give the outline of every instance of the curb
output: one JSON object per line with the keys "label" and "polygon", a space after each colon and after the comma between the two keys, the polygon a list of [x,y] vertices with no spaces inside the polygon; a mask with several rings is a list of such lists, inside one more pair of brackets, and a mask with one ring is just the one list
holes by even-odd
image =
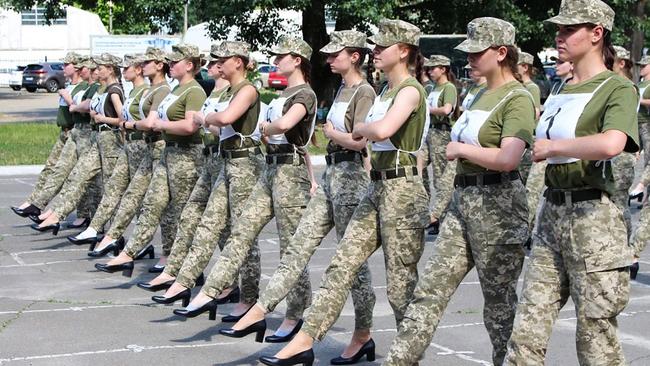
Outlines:
{"label": "curb", "polygon": [[[31,175],[38,175],[41,171],[45,165],[16,165],[14,166],[0,166],[0,176],[8,176]],[[325,156],[323,155],[316,155],[311,157],[311,161],[314,166],[322,166],[326,165]]]}

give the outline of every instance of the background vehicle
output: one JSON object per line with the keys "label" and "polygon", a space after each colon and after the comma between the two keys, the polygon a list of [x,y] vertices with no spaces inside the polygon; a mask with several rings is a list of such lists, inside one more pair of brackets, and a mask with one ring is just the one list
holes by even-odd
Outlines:
{"label": "background vehicle", "polygon": [[25,66],[17,66],[17,68],[11,72],[9,79],[9,85],[13,90],[17,91],[21,89],[22,85],[22,80],[23,70],[27,67]]}
{"label": "background vehicle", "polygon": [[271,70],[268,75],[268,87],[270,88],[279,89],[283,89],[287,87],[288,81],[286,77],[277,72],[277,67],[275,66],[271,66]]}
{"label": "background vehicle", "polygon": [[287,85],[287,78],[277,73],[277,68],[276,66],[264,63],[258,65],[257,71],[258,75],[252,82],[255,87],[259,89],[264,88],[284,89]]}
{"label": "background vehicle", "polygon": [[59,89],[65,87],[65,78],[63,72],[63,63],[59,62],[42,62],[44,63],[32,64],[27,65],[23,71],[22,86],[26,88],[28,92],[34,92],[39,88],[43,88],[51,93],[55,92]]}

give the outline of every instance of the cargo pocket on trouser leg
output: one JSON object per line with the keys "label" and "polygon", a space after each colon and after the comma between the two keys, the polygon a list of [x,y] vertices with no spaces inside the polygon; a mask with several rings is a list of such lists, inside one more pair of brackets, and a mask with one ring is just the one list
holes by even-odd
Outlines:
{"label": "cargo pocket on trouser leg", "polygon": [[599,259],[592,257],[585,258],[586,273],[585,277],[584,300],[584,309],[586,318],[599,319],[605,319],[617,316],[625,307],[629,301],[630,283],[629,271],[627,266],[609,265],[598,265]]}

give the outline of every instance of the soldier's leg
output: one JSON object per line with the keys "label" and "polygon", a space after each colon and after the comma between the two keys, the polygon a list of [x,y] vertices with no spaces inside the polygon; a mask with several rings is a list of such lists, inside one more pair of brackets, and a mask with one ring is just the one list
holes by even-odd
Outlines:
{"label": "soldier's leg", "polygon": [[523,155],[518,169],[519,169],[524,185],[527,183],[527,180],[531,169],[533,164],[532,157],[532,152],[530,149],[526,149]]}
{"label": "soldier's leg", "polygon": [[67,140],[70,132],[61,131],[55,143],[52,148],[44,166],[44,167],[40,173],[36,183],[32,191],[40,191],[43,187],[46,181],[50,179],[53,172],[60,157]]}
{"label": "soldier's leg", "polygon": [[454,187],[453,183],[456,173],[456,168],[457,162],[455,160],[447,163],[441,178],[437,179],[439,189],[436,193],[436,196],[433,202],[431,212],[431,217],[437,219],[441,219],[445,212],[452,198]]}
{"label": "soldier's leg", "polygon": [[398,334],[392,343],[384,364],[389,365],[410,365],[417,362],[429,345],[446,307],[451,297],[463,279],[474,265],[472,254],[469,250],[469,246],[465,239],[465,229],[457,211],[452,206],[441,226],[440,234],[434,244],[435,252],[428,260],[424,271],[413,293],[413,299],[407,309],[403,320],[398,328]]}
{"label": "soldier's leg", "polygon": [[540,200],[545,184],[545,171],[547,164],[546,162],[539,162],[532,165],[526,184],[526,192],[529,217],[529,226],[531,233],[534,226]]}
{"label": "soldier's leg", "polygon": [[421,159],[421,163],[419,163],[422,169],[421,174],[426,191],[430,200],[431,197],[431,183],[432,179],[435,183],[435,170],[433,177],[430,177],[429,170],[429,166],[432,162],[432,155],[435,148],[435,141],[432,140],[433,136],[432,136],[434,128],[430,128],[426,138],[425,143],[420,150],[418,159]]}
{"label": "soldier's leg", "polygon": [[629,202],[629,191],[634,181],[634,168],[636,161],[635,156],[632,154],[623,152],[617,156],[612,160],[613,175],[616,187],[616,191],[611,200],[619,207],[619,209],[623,212],[628,234],[629,238],[632,233],[631,215],[628,202]]}
{"label": "soldier's leg", "polygon": [[439,130],[432,128],[433,133],[429,135],[432,141],[432,145],[429,152],[433,170],[433,184],[436,195],[436,200],[438,200],[438,196],[444,197],[444,193],[440,192],[446,192],[449,187],[442,187],[442,185],[446,185],[448,182],[442,179],[445,169],[448,164],[448,161],[446,157],[446,147],[450,141],[450,132]]}
{"label": "soldier's leg", "polygon": [[[273,188],[274,208],[280,244],[280,257],[284,256],[286,249],[295,233],[305,208],[309,200],[309,192],[311,185],[304,166],[285,165],[279,167],[274,180]],[[297,320],[301,318],[305,308],[311,303],[311,286],[307,267],[305,267],[296,284],[286,296],[287,308],[285,318],[289,320]]]}
{"label": "soldier's leg", "polygon": [[643,165],[643,172],[641,182],[647,187],[650,183],[650,123],[640,123],[639,126],[639,137],[640,137],[643,149],[643,157],[644,161]]}
{"label": "soldier's leg", "polygon": [[48,179],[44,183],[39,190],[33,190],[27,201],[43,210],[47,205],[56,195],[64,184],[69,175],[77,163],[77,148],[75,140],[71,138],[68,138],[61,152],[58,160]]}
{"label": "soldier's leg", "polygon": [[645,249],[647,245],[650,240],[650,204],[645,204],[642,209],[639,215],[639,219],[638,224],[631,239],[631,244],[634,250],[634,256],[639,258],[641,254]]}
{"label": "soldier's leg", "polygon": [[121,199],[124,192],[128,186],[129,182],[129,168],[127,155],[126,151],[122,151],[114,168],[111,176],[105,190],[100,203],[92,220],[90,226],[100,228],[110,220]]}

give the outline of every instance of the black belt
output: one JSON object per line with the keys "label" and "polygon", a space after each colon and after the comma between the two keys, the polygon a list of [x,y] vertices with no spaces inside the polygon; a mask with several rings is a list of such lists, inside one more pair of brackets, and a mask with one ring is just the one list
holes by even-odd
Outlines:
{"label": "black belt", "polygon": [[362,161],[362,157],[360,152],[352,151],[342,151],[338,152],[334,152],[327,155],[325,157],[327,165],[335,164],[346,161],[355,161],[358,157],[360,162]]}
{"label": "black belt", "polygon": [[370,170],[370,177],[372,181],[385,180],[393,179],[407,176],[407,171],[411,171],[413,176],[418,176],[418,171],[416,167],[412,166],[413,167],[407,168],[401,167],[397,169],[381,170]]}
{"label": "black belt", "polygon": [[[294,162],[294,155],[284,155],[273,154],[269,155],[266,155],[265,159],[267,164],[293,164]],[[300,164],[304,163],[304,159],[302,155],[298,155],[299,162]]]}
{"label": "black belt", "polygon": [[93,129],[93,128],[90,123],[79,123],[79,122],[74,124],[74,128],[85,130],[89,130]]}
{"label": "black belt", "polygon": [[547,201],[555,205],[563,205],[567,203],[571,203],[600,199],[605,192],[598,189],[593,189],[575,190],[575,191],[547,188],[544,193],[544,197],[545,197]]}
{"label": "black belt", "polygon": [[434,123],[430,125],[432,128],[443,131],[451,131],[451,127],[449,124],[443,123]]}
{"label": "black belt", "polygon": [[489,173],[473,175],[456,175],[454,182],[454,187],[459,187],[464,188],[470,186],[487,185],[491,185],[500,184],[509,181],[513,181],[521,178],[519,171],[512,171],[505,173]]}
{"label": "black belt", "polygon": [[198,146],[199,144],[190,143],[184,142],[166,141],[166,147],[188,148],[192,148]]}
{"label": "black belt", "polygon": [[127,133],[126,131],[125,139],[128,141],[133,141],[142,140],[144,139],[144,135],[142,131],[128,131]]}
{"label": "black belt", "polygon": [[262,149],[258,146],[253,149],[226,150],[222,150],[220,153],[221,157],[225,159],[234,159],[248,157],[252,154],[253,155],[257,155],[262,154]]}
{"label": "black belt", "polygon": [[204,156],[210,156],[214,153],[215,153],[219,151],[219,144],[211,144],[213,145],[208,145],[204,147],[202,152]]}
{"label": "black belt", "polygon": [[144,141],[147,143],[153,143],[161,140],[162,138],[163,137],[159,134],[155,134],[157,135],[144,136]]}

